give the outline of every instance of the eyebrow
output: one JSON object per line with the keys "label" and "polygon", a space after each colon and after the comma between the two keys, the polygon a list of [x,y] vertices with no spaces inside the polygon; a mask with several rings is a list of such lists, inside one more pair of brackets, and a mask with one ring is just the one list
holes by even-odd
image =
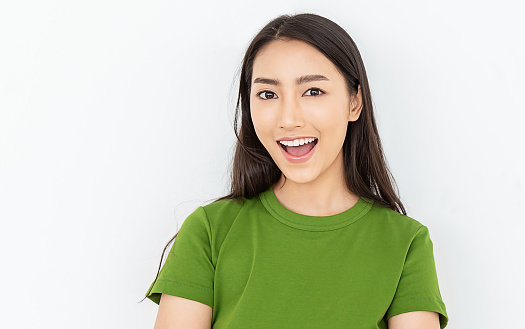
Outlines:
{"label": "eyebrow", "polygon": [[[296,79],[296,84],[298,85],[314,81],[330,81],[329,79],[322,75],[318,74],[313,74],[315,75],[308,75],[302,76]],[[258,77],[252,82],[255,83],[260,83],[281,86],[281,82],[279,80],[275,79],[266,78],[262,77]]]}

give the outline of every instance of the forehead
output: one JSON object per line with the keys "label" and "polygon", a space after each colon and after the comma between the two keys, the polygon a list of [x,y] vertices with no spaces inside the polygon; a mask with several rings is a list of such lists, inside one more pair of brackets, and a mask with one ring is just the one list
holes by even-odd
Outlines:
{"label": "forehead", "polygon": [[274,77],[294,79],[298,76],[305,74],[320,74],[324,75],[330,79],[344,79],[336,67],[324,54],[311,45],[303,41],[294,39],[292,40],[276,40],[269,43],[260,49],[254,60],[252,76],[254,78],[263,76],[270,78]]}

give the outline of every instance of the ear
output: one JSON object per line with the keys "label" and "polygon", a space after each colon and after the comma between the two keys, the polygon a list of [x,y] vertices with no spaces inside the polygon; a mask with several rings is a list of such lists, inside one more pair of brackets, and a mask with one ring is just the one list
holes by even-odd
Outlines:
{"label": "ear", "polygon": [[360,85],[358,85],[358,90],[355,96],[352,97],[350,101],[350,109],[349,114],[348,121],[354,121],[358,120],[359,117],[363,106],[362,99],[362,95]]}

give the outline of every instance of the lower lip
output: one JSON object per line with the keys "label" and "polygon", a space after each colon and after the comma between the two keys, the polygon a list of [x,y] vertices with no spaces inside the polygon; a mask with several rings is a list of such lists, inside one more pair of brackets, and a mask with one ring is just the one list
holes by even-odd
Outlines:
{"label": "lower lip", "polygon": [[[301,156],[294,156],[285,151],[283,147],[279,144],[278,146],[286,159],[290,162],[295,163],[299,163],[304,162],[311,158],[316,149],[318,142],[317,142],[315,146],[307,153]],[[280,144],[279,142],[276,143]]]}

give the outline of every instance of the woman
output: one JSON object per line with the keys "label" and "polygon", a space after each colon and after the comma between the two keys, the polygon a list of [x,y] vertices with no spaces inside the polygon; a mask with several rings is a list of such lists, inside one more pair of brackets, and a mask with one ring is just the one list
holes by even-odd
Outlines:
{"label": "woman", "polygon": [[340,26],[325,18],[311,13],[281,16],[268,23],[253,39],[243,60],[237,109],[241,111],[241,125],[238,132],[236,114],[235,129],[238,138],[232,173],[231,193],[195,211],[184,221],[164,266],[146,296],[160,305],[155,328],[438,328],[446,326],[448,318],[440,295],[428,229],[407,215],[393,187],[393,181],[385,162],[374,118],[369,87],[362,59],[352,39]]}

